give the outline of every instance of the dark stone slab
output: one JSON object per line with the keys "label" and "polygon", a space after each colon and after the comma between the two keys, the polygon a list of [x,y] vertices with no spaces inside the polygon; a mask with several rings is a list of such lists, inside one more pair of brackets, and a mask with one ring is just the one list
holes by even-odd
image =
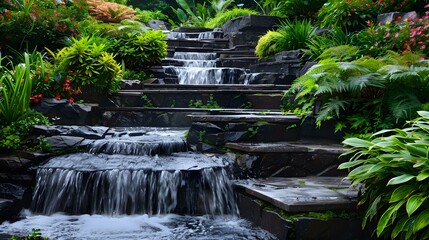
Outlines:
{"label": "dark stone slab", "polygon": [[293,75],[275,72],[274,73],[270,72],[261,72],[259,73],[254,73],[243,75],[241,81],[248,84],[276,84],[289,85],[296,79],[296,75]]}
{"label": "dark stone slab", "polygon": [[299,123],[300,117],[293,115],[272,116],[268,115],[263,115],[243,114],[238,115],[189,115],[189,116],[193,122],[258,122],[281,123]]}
{"label": "dark stone slab", "polygon": [[291,231],[293,227],[293,223],[283,218],[276,212],[274,211],[264,210],[263,209],[261,218],[262,220],[260,226],[264,229],[273,234],[280,240],[282,240],[291,239],[288,237]]}
{"label": "dark stone slab", "polygon": [[322,220],[311,218],[298,218],[295,226],[296,240],[307,240],[311,239],[326,240],[349,240],[368,239],[372,239],[370,235],[366,234],[362,229],[361,225],[361,221],[357,219],[338,219]]}
{"label": "dark stone slab", "polygon": [[261,220],[263,208],[261,203],[254,199],[242,193],[238,193],[238,200],[237,202],[240,214],[240,218],[241,217],[250,221],[254,223],[259,226],[261,225]]}
{"label": "dark stone slab", "polygon": [[26,186],[30,186],[33,182],[33,175],[27,174],[23,174],[5,173],[0,173],[0,183],[11,183],[18,184]]}
{"label": "dark stone slab", "polygon": [[288,142],[266,143],[230,143],[226,144],[226,147],[236,150],[251,153],[271,153],[275,152],[280,153],[300,152],[323,153],[341,154],[348,150],[348,149],[339,144],[331,142],[323,142],[323,140],[319,140],[320,144],[317,139],[315,140],[303,140],[295,142]]}
{"label": "dark stone slab", "polygon": [[143,85],[142,81],[138,80],[121,80],[121,90],[136,90],[143,89]]}
{"label": "dark stone slab", "polygon": [[223,25],[222,29],[225,34],[248,31],[267,31],[274,28],[279,22],[279,18],[270,16],[258,15],[247,15],[245,16],[239,17],[229,21]]}
{"label": "dark stone slab", "polygon": [[86,138],[71,136],[52,136],[50,137],[46,137],[45,139],[51,146],[53,151],[54,150],[60,150],[74,148],[83,148],[82,144],[85,139]]}
{"label": "dark stone slab", "polygon": [[20,186],[9,183],[0,183],[0,199],[7,199],[11,200],[18,199],[22,199],[24,195],[26,189]]}
{"label": "dark stone slab", "polygon": [[31,160],[15,156],[7,156],[3,157],[0,157],[0,172],[7,173],[14,173],[25,172],[29,166],[31,162]]}
{"label": "dark stone slab", "polygon": [[34,125],[31,134],[34,135],[41,136],[39,135],[48,136],[60,135],[63,136],[75,136],[84,138],[89,139],[103,139],[109,129],[108,127],[98,126],[66,126],[54,125],[50,126],[38,125]]}
{"label": "dark stone slab", "polygon": [[207,134],[216,134],[224,132],[224,129],[221,128],[213,123],[193,122],[189,130],[187,138],[187,142],[192,145],[197,143],[202,140],[203,136]]}
{"label": "dark stone slab", "polygon": [[245,182],[237,182],[237,187],[253,197],[266,201],[275,206],[288,212],[324,211],[331,210],[354,210],[356,207],[358,190],[350,187],[350,183],[346,182],[341,178],[323,177],[309,177],[305,178],[275,178],[248,180]]}

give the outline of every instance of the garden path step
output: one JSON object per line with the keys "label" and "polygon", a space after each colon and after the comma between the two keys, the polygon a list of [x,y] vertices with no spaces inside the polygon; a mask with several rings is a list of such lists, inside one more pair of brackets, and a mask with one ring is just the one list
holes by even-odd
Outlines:
{"label": "garden path step", "polygon": [[347,151],[348,149],[339,144],[335,142],[324,139],[300,139],[302,140],[291,142],[284,142],[262,143],[226,143],[226,147],[233,150],[250,153],[285,153],[296,152],[319,153],[326,153],[337,154],[339,155]]}
{"label": "garden path step", "polygon": [[245,114],[239,115],[191,115],[189,116],[193,122],[250,122],[254,123],[258,122],[281,123],[300,123],[300,117],[296,115],[284,115],[278,116],[267,115]]}
{"label": "garden path step", "polygon": [[317,211],[340,210],[352,210],[356,209],[358,193],[358,189],[351,187],[351,183],[339,177],[317,177],[295,178],[273,178],[236,181],[235,186],[238,190],[256,198],[267,202],[287,212],[304,212]]}

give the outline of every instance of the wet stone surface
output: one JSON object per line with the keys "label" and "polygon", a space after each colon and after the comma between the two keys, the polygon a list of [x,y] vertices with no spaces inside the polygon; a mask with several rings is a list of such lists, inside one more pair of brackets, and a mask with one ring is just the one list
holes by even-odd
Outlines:
{"label": "wet stone surface", "polygon": [[308,177],[306,178],[272,178],[240,181],[236,183],[237,188],[256,198],[266,201],[275,206],[288,212],[320,211],[333,210],[350,210],[355,209],[357,202],[357,198],[358,190],[350,187],[350,183],[343,180],[343,178],[325,177]]}

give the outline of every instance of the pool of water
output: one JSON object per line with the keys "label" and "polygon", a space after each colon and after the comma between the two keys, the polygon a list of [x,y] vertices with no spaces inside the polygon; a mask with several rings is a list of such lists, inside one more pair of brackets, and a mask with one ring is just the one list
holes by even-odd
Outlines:
{"label": "pool of water", "polygon": [[32,228],[40,229],[43,235],[56,240],[102,240],[114,239],[141,240],[145,239],[156,240],[176,240],[183,239],[216,240],[220,239],[225,240],[275,240],[276,238],[268,232],[254,226],[249,222],[234,216],[186,216],[171,214],[154,216],[142,215],[105,216],[101,215],[72,215],[55,214],[50,216],[38,215],[33,215],[28,211],[23,212],[24,219],[13,223],[6,222],[0,225],[0,234],[21,235],[29,234]]}

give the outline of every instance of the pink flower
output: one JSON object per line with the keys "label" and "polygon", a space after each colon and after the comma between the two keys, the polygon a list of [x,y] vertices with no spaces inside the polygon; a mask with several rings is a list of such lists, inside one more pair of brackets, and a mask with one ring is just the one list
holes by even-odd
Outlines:
{"label": "pink flower", "polygon": [[422,45],[420,48],[421,50],[422,48],[422,50],[426,48],[426,45]]}
{"label": "pink flower", "polygon": [[384,38],[388,38],[390,35],[389,31],[384,37]]}
{"label": "pink flower", "polygon": [[399,33],[396,33],[395,36],[395,38],[399,37]]}

